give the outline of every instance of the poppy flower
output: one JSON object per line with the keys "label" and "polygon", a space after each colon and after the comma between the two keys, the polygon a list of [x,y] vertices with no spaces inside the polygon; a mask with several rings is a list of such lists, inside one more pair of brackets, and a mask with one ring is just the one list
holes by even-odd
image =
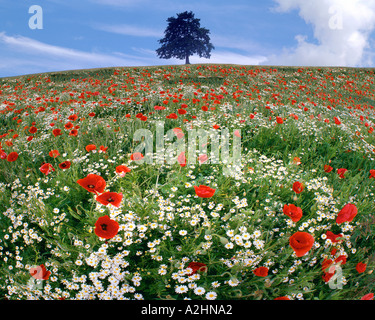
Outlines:
{"label": "poppy flower", "polygon": [[331,172],[333,169],[332,167],[328,165],[324,165],[324,171],[327,173]]}
{"label": "poppy flower", "polygon": [[77,136],[78,134],[78,130],[76,129],[72,129],[69,133],[70,136]]}
{"label": "poppy flower", "polygon": [[87,152],[89,152],[95,150],[96,150],[96,146],[93,144],[89,144],[91,145],[87,145],[85,148]]}
{"label": "poppy flower", "polygon": [[180,139],[184,137],[184,134],[181,128],[174,128],[173,131],[177,137],[177,139]]}
{"label": "poppy flower", "polygon": [[279,124],[283,124],[283,119],[281,117],[277,116],[276,118],[276,122]]}
{"label": "poppy flower", "polygon": [[294,164],[299,165],[301,164],[301,159],[298,157],[294,157],[293,162]]}
{"label": "poppy flower", "polygon": [[336,125],[340,125],[341,123],[341,121],[336,117],[334,117],[334,121]]}
{"label": "poppy flower", "polygon": [[123,197],[122,193],[108,192],[106,192],[96,197],[96,200],[102,204],[108,206],[106,205],[110,204],[116,207],[119,207]]}
{"label": "poppy flower", "polygon": [[73,128],[74,127],[72,123],[70,122],[69,122],[64,125],[65,129],[69,130]]}
{"label": "poppy flower", "polygon": [[95,174],[88,174],[85,178],[77,180],[77,183],[88,191],[91,192],[98,194],[99,193],[103,193],[105,188],[106,184],[105,180],[100,176]]}
{"label": "poppy flower", "polygon": [[139,152],[137,152],[133,153],[130,157],[130,159],[135,161],[140,160],[145,157]]}
{"label": "poppy flower", "polygon": [[298,194],[302,192],[304,188],[303,184],[298,181],[296,181],[295,183],[294,181],[292,188],[294,192]]}
{"label": "poppy flower", "polygon": [[178,109],[178,114],[182,115],[187,113],[188,112],[184,109]]}
{"label": "poppy flower", "polygon": [[61,130],[62,129],[54,129],[52,132],[55,137],[61,135],[62,135]]}
{"label": "poppy flower", "polygon": [[195,192],[198,197],[205,198],[209,198],[213,196],[216,190],[217,189],[213,189],[208,186],[200,185],[199,187],[195,186],[194,185]]}
{"label": "poppy flower", "polygon": [[2,150],[0,150],[0,159],[5,160],[3,159],[7,159],[7,153]]}
{"label": "poppy flower", "polygon": [[337,263],[341,262],[342,265],[346,264],[346,261],[347,259],[345,255],[340,255],[339,257],[335,259],[335,263]]}
{"label": "poppy flower", "polygon": [[37,128],[33,126],[29,129],[29,133],[33,134],[37,132]]}
{"label": "poppy flower", "polygon": [[18,153],[16,152],[12,152],[8,154],[7,159],[8,162],[12,162],[16,161],[18,157]]}
{"label": "poppy flower", "polygon": [[79,117],[75,114],[71,115],[67,118],[72,121],[76,121],[78,118]]}
{"label": "poppy flower", "polygon": [[353,204],[346,204],[340,211],[336,219],[336,223],[341,224],[339,223],[347,222],[351,222],[356,215],[357,215],[358,211],[355,205]]}
{"label": "poppy flower", "polygon": [[128,168],[128,167],[124,165],[120,165],[116,167],[116,173],[120,175],[118,176],[124,177],[126,173],[131,171],[132,170]]}
{"label": "poppy flower", "polygon": [[187,276],[190,276],[200,271],[206,272],[208,268],[207,268],[206,264],[198,262],[190,262],[188,266],[188,268],[192,269],[192,272]]}
{"label": "poppy flower", "polygon": [[69,169],[71,165],[71,162],[69,161],[65,161],[59,164],[59,168],[65,170],[65,169]]}
{"label": "poppy flower", "polygon": [[253,269],[253,273],[257,276],[261,277],[265,277],[269,275],[268,274],[269,269],[266,267],[262,267],[264,266],[260,267],[259,267],[254,270]]}
{"label": "poppy flower", "polygon": [[108,148],[109,147],[104,147],[102,144],[99,149],[99,152],[107,153],[106,152]]}
{"label": "poppy flower", "polygon": [[329,231],[327,231],[326,234],[327,238],[331,240],[332,243],[336,243],[340,241],[341,240],[337,240],[337,238],[342,237],[344,236],[341,234],[334,234],[333,232]]}
{"label": "poppy flower", "polygon": [[208,158],[207,154],[203,154],[199,156],[198,159],[198,160],[201,164],[207,161],[208,159]]}
{"label": "poppy flower", "polygon": [[363,300],[373,300],[374,298],[374,293],[369,293],[365,295],[360,299]]}
{"label": "poppy flower", "polygon": [[369,171],[370,173],[369,179],[370,178],[375,178],[375,170],[373,169]]}
{"label": "poppy flower", "polygon": [[51,272],[46,270],[46,268],[43,263],[42,265],[30,268],[30,271],[29,271],[32,277],[39,280],[48,280],[48,279],[51,274]]}
{"label": "poppy flower", "polygon": [[291,300],[286,296],[280,296],[282,297],[278,297],[273,300]]}
{"label": "poppy flower", "polygon": [[303,210],[299,207],[297,207],[293,204],[286,205],[286,203],[283,208],[283,211],[285,215],[289,216],[292,220],[294,222],[298,222],[301,218],[303,214],[302,211]]}
{"label": "poppy flower", "polygon": [[186,165],[186,161],[185,152],[181,152],[179,156],[178,155],[177,160],[181,167],[185,167]]}
{"label": "poppy flower", "polygon": [[337,170],[337,173],[341,179],[345,178],[345,177],[344,175],[347,170],[348,169],[342,168],[341,168]]}
{"label": "poppy flower", "polygon": [[295,232],[289,239],[289,243],[292,248],[298,257],[301,257],[305,255],[312,247],[314,243],[314,237],[310,234],[306,232]]}
{"label": "poppy flower", "polygon": [[49,156],[55,158],[60,155],[59,151],[57,150],[52,150],[49,152]]}
{"label": "poppy flower", "polygon": [[358,273],[362,273],[365,272],[367,265],[367,264],[361,262],[357,263],[356,268],[356,269]]}
{"label": "poppy flower", "polygon": [[55,170],[52,165],[48,163],[44,163],[40,168],[40,171],[46,175],[48,175],[51,171],[55,171]]}
{"label": "poppy flower", "polygon": [[119,229],[119,225],[117,221],[110,219],[108,215],[99,218],[98,219],[95,224],[95,228],[94,232],[98,237],[106,239],[110,239],[117,235]]}

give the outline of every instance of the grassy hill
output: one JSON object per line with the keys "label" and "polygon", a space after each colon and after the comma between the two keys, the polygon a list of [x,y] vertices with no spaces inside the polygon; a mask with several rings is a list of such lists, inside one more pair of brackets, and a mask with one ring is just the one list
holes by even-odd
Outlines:
{"label": "grassy hill", "polygon": [[264,67],[207,64],[196,65],[98,69],[48,73],[0,79],[0,297],[10,299],[257,299],[272,300],[278,298],[320,300],[372,298],[374,292],[375,184],[375,100],[375,69]]}

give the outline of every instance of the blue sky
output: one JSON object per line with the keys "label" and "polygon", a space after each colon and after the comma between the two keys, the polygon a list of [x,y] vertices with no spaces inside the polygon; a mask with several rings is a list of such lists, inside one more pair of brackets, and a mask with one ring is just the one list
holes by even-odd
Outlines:
{"label": "blue sky", "polygon": [[[171,59],[167,60],[157,58],[155,51],[167,25],[166,19],[184,11],[193,11],[200,20],[201,26],[210,30],[211,41],[215,47],[210,60],[194,56],[190,58],[191,63],[224,63],[262,65],[337,66],[374,67],[375,63],[375,0],[265,0],[261,1],[243,0],[196,0],[190,1],[172,0],[27,0],[0,0],[0,77],[43,72],[77,69],[116,66],[142,66],[176,64],[184,64],[183,60]],[[36,12],[29,13],[29,8],[33,5],[39,5],[42,10],[42,29],[30,29],[29,20]]]}

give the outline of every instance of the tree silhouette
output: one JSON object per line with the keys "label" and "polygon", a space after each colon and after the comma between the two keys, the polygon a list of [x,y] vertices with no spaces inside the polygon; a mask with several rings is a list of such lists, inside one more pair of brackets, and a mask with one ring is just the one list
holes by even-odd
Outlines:
{"label": "tree silhouette", "polygon": [[199,57],[210,58],[210,53],[214,46],[210,43],[209,30],[205,28],[200,28],[200,19],[195,18],[193,13],[185,11],[185,12],[177,14],[177,18],[171,17],[167,19],[168,25],[164,33],[165,35],[163,39],[159,40],[161,47],[155,51],[160,59],[169,59],[172,57],[179,59],[185,59],[185,63],[189,65],[189,57],[194,54],[198,54]]}

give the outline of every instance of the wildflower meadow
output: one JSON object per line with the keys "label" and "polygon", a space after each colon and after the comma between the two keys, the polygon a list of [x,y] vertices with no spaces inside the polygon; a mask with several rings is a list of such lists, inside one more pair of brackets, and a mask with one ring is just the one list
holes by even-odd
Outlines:
{"label": "wildflower meadow", "polygon": [[375,292],[375,226],[375,132],[375,69],[264,67],[207,64],[195,65],[113,68],[39,74],[0,79],[0,299],[15,300],[118,300],[122,299],[141,300],[372,300]]}

